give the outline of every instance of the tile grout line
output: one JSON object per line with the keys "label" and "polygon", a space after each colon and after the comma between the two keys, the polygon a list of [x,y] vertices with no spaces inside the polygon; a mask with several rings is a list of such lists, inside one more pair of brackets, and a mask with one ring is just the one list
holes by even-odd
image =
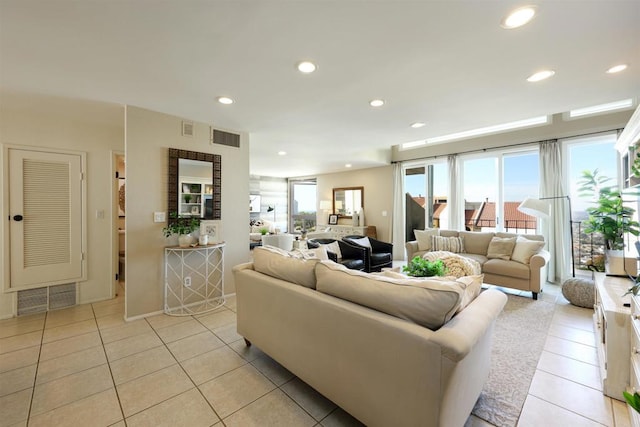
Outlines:
{"label": "tile grout line", "polygon": [[26,421],[26,427],[29,426],[35,393],[36,383],[40,363],[40,359],[41,355],[45,329],[48,316],[48,310],[45,314],[45,316],[42,327],[42,331],[38,353],[38,357],[36,363],[36,368],[33,380],[33,385],[31,393],[31,398],[30,398]]}

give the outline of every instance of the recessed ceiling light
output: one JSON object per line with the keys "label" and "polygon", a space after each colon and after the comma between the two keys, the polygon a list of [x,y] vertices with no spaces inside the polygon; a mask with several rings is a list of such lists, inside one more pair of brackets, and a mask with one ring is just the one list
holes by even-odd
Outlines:
{"label": "recessed ceiling light", "polygon": [[526,24],[532,20],[535,15],[536,11],[536,6],[526,6],[517,9],[505,17],[501,22],[501,26],[506,29],[512,29],[520,27]]}
{"label": "recessed ceiling light", "polygon": [[413,128],[420,128],[425,126],[426,124],[422,122],[416,122],[409,125]]}
{"label": "recessed ceiling light", "polygon": [[234,100],[228,97],[224,96],[221,96],[217,98],[217,100],[219,103],[227,105],[235,103],[234,102]]}
{"label": "recessed ceiling light", "polygon": [[373,100],[372,100],[368,103],[373,107],[379,107],[385,104],[385,101],[381,99],[375,99]]}
{"label": "recessed ceiling light", "polygon": [[352,166],[352,164],[348,164],[350,163],[346,164],[345,165],[346,168],[351,168]]}
{"label": "recessed ceiling light", "polygon": [[303,61],[297,64],[297,69],[301,72],[307,74],[314,72],[317,68],[317,66],[313,63],[309,61]]}
{"label": "recessed ceiling light", "polygon": [[536,82],[544,80],[554,75],[556,71],[550,70],[544,70],[534,74],[527,78],[527,81],[532,82]]}
{"label": "recessed ceiling light", "polygon": [[610,68],[605,72],[611,74],[612,74],[620,72],[624,70],[628,67],[627,64],[620,64]]}
{"label": "recessed ceiling light", "polygon": [[277,154],[281,156],[284,156],[288,153],[285,151],[279,151]]}
{"label": "recessed ceiling light", "polygon": [[617,110],[629,108],[633,106],[633,99],[626,99],[619,101],[603,104],[577,109],[571,110],[569,112],[569,117],[573,118],[578,117],[612,111]]}

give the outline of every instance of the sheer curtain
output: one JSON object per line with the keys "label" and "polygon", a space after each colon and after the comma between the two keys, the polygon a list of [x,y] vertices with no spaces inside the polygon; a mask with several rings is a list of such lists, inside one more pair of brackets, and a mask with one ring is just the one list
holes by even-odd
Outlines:
{"label": "sheer curtain", "polygon": [[404,191],[403,168],[401,163],[395,163],[393,166],[393,209],[391,229],[391,241],[393,245],[393,260],[404,260],[405,254],[405,235],[404,231],[405,225],[404,198]]}
{"label": "sheer curtain", "polygon": [[464,206],[462,206],[464,202],[461,197],[459,189],[460,189],[459,180],[459,163],[457,155],[453,154],[448,156],[449,188],[450,196],[448,202],[448,224],[447,228],[451,230],[464,230],[464,222],[462,218],[464,217]]}
{"label": "sheer curtain", "polygon": [[[571,232],[569,227],[570,219],[567,198],[549,199],[551,207],[551,214],[549,218],[541,220],[540,229],[545,238],[551,257],[548,267],[548,280],[552,282],[562,280],[568,276],[570,262]],[[568,195],[563,186],[561,151],[560,143],[556,140],[540,142],[540,198],[564,196]]]}

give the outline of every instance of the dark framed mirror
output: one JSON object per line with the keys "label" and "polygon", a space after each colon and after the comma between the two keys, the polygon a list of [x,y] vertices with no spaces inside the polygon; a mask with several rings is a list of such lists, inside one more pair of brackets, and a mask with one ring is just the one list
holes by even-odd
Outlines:
{"label": "dark framed mirror", "polygon": [[333,188],[333,213],[338,215],[341,217],[352,217],[354,212],[359,212],[364,206],[364,187],[342,187],[342,188]]}
{"label": "dark framed mirror", "polygon": [[206,220],[221,220],[221,156],[216,154],[198,152],[169,148],[168,181],[168,223],[175,221],[172,217],[176,214],[181,217],[195,217]]}

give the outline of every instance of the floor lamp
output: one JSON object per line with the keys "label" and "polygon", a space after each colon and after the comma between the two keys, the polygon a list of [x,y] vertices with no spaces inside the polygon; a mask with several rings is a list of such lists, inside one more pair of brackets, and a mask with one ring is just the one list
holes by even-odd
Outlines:
{"label": "floor lamp", "polygon": [[575,265],[574,252],[572,211],[571,210],[571,198],[566,194],[565,196],[559,196],[535,198],[527,198],[518,206],[518,210],[526,214],[539,218],[548,218],[550,215],[550,203],[544,200],[561,199],[567,199],[569,211],[569,220],[571,240],[570,242],[571,252],[572,273],[572,277],[575,277]]}
{"label": "floor lamp", "polygon": [[276,219],[276,215],[275,204],[272,208],[272,206],[268,206],[267,212],[273,212],[274,214],[274,225],[275,227]]}

